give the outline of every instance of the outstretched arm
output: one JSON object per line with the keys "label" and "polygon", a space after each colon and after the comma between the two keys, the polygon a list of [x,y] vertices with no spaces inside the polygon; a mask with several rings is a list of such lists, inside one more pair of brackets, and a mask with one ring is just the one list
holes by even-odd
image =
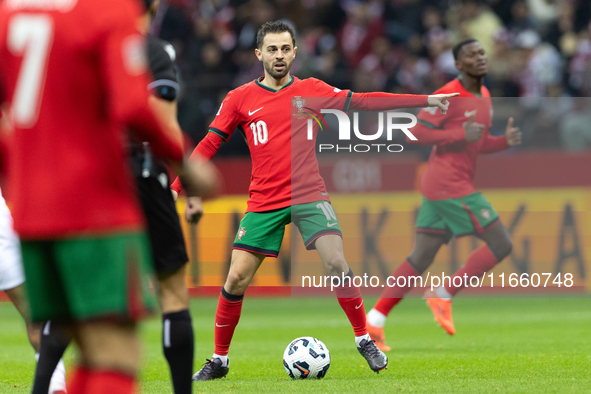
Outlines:
{"label": "outstretched arm", "polygon": [[[199,143],[192,153],[189,160],[209,161],[213,157],[220,147],[223,140],[219,135],[213,132],[209,132],[205,138]],[[177,177],[173,183],[172,182],[171,188],[177,195],[181,192],[182,188],[180,179]]]}
{"label": "outstretched arm", "polygon": [[436,129],[433,125],[419,119],[417,125],[410,130],[417,139],[418,140],[411,140],[407,137],[407,142],[418,145],[441,145],[459,142],[465,140],[465,131],[463,127],[456,127],[448,129]]}
{"label": "outstretched arm", "polygon": [[370,92],[368,93],[352,93],[350,109],[367,110],[388,110],[402,108],[431,107],[438,107],[444,115],[449,107],[449,101],[446,99],[459,95],[459,93],[429,95],[418,95],[396,94],[381,92]]}
{"label": "outstretched arm", "polygon": [[[407,136],[407,142],[422,145],[443,145],[455,143],[463,141],[470,142],[479,141],[483,134],[484,126],[475,122],[475,114],[460,126],[445,128],[442,123],[439,127],[425,119],[426,115],[423,111],[417,125],[412,131],[417,140],[410,140]],[[441,121],[441,115],[437,115],[432,121]]]}

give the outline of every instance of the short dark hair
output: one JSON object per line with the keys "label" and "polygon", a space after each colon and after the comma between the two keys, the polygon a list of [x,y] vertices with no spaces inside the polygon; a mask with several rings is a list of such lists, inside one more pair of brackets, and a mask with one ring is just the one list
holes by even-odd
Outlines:
{"label": "short dark hair", "polygon": [[257,38],[256,40],[257,48],[261,49],[263,44],[264,37],[270,33],[279,33],[288,32],[292,39],[293,45],[295,48],[295,31],[293,27],[287,24],[280,21],[270,21],[272,22],[267,22],[262,25],[257,32]]}
{"label": "short dark hair", "polygon": [[151,9],[152,3],[153,5],[154,0],[144,0],[144,4],[147,11]]}
{"label": "short dark hair", "polygon": [[469,38],[461,41],[454,46],[452,50],[453,56],[455,61],[457,61],[461,50],[464,46],[470,44],[474,42],[477,42],[477,40],[473,38]]}

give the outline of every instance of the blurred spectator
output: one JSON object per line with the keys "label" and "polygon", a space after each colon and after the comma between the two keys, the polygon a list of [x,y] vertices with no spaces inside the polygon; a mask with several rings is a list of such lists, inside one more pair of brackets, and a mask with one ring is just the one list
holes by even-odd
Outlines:
{"label": "blurred spectator", "polygon": [[515,97],[519,96],[519,85],[513,80],[512,75],[515,74],[517,67],[516,61],[514,60],[515,52],[512,48],[513,35],[507,28],[503,27],[498,30],[494,36],[495,58],[489,58],[489,72],[488,76],[490,79],[490,89],[492,97]]}
{"label": "blurred spectator", "polygon": [[579,98],[574,100],[574,110],[566,116],[564,118],[560,124],[560,135],[563,147],[569,150],[581,150],[591,148],[591,104],[588,98]]}
{"label": "blurred spectator", "polygon": [[591,96],[591,33],[581,34],[581,38],[578,42],[576,51],[570,63],[570,75],[569,82],[573,89],[582,96]]}
{"label": "blurred spectator", "polygon": [[[485,81],[493,96],[520,97],[532,117],[531,130],[525,136],[525,147],[548,147],[559,143],[558,125],[566,122],[561,115],[568,111],[564,97],[591,96],[591,1],[587,0],[200,0],[163,0],[152,30],[175,46],[183,86],[179,106],[179,117],[182,127],[198,142],[207,131],[207,127],[227,91],[262,75],[262,67],[254,55],[256,31],[266,20],[281,19],[296,26],[298,54],[291,71],[300,78],[315,76],[335,86],[361,91],[380,90],[403,93],[429,94],[457,75],[450,48],[462,38],[473,37],[481,42],[489,57],[489,75]],[[241,138],[233,138],[220,153],[230,154],[248,153]],[[543,96],[563,99],[557,101],[536,99]]]}
{"label": "blurred spectator", "polygon": [[371,2],[358,2],[349,0],[342,4],[347,14],[347,19],[339,35],[339,43],[349,66],[352,68],[356,68],[360,62],[371,50],[371,45],[373,40],[383,35],[383,5],[377,1]]}
{"label": "blurred spectator", "polygon": [[[464,0],[459,15],[459,35],[458,39],[469,38],[475,38],[481,43],[486,52],[490,57],[494,57],[494,46],[493,37],[495,33],[502,25],[500,18],[479,0]],[[455,12],[451,10],[448,12]]]}
{"label": "blurred spectator", "polygon": [[539,35],[534,30],[527,30],[518,34],[515,40],[516,52],[513,57],[517,63],[516,70],[520,70],[513,75],[515,82],[520,86],[520,97],[545,97],[547,93],[547,86],[550,85],[560,84],[562,77],[562,60],[557,50],[549,44],[541,42]]}
{"label": "blurred spectator", "polygon": [[560,7],[560,0],[527,0],[530,16],[537,31],[543,35],[549,28],[551,24],[558,19]]}

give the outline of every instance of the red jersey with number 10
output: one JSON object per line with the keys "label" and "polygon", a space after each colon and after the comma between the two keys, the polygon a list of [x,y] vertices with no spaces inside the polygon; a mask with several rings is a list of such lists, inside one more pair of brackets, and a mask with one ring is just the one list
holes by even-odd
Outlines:
{"label": "red jersey with number 10", "polygon": [[292,205],[330,199],[323,180],[320,175],[315,154],[315,144],[311,140],[307,145],[308,149],[300,149],[298,153],[292,152],[292,124],[294,108],[293,97],[335,97],[344,103],[351,91],[338,89],[314,78],[302,79],[292,76],[290,82],[277,91],[262,84],[257,80],[246,84],[228,93],[221,106],[216,117],[210,126],[210,130],[227,140],[237,127],[241,131],[249,147],[253,165],[249,192],[248,211],[267,211]]}
{"label": "red jersey with number 10", "polygon": [[[294,205],[329,199],[324,182],[319,173],[315,150],[315,140],[318,129],[314,122],[312,135],[308,135],[307,124],[312,118],[306,118],[303,110],[321,111],[321,109],[335,109],[345,112],[351,110],[380,110],[428,106],[428,96],[399,95],[377,92],[355,94],[348,90],[341,90],[314,78],[301,80],[291,75],[289,82],[278,91],[261,84],[261,78],[246,84],[228,93],[210,127],[208,136],[199,143],[194,153],[209,159],[215,154],[222,140],[226,142],[237,127],[241,131],[249,147],[253,164],[247,211],[261,212]],[[172,185],[173,190],[180,191],[178,179]]]}

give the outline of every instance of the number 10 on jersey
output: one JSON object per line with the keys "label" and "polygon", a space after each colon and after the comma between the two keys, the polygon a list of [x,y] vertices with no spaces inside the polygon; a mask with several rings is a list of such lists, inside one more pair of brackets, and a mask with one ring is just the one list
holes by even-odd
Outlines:
{"label": "number 10 on jersey", "polygon": [[254,140],[254,145],[257,146],[260,144],[265,144],[268,140],[268,131],[267,126],[265,122],[261,120],[250,123],[250,127],[252,131]]}

